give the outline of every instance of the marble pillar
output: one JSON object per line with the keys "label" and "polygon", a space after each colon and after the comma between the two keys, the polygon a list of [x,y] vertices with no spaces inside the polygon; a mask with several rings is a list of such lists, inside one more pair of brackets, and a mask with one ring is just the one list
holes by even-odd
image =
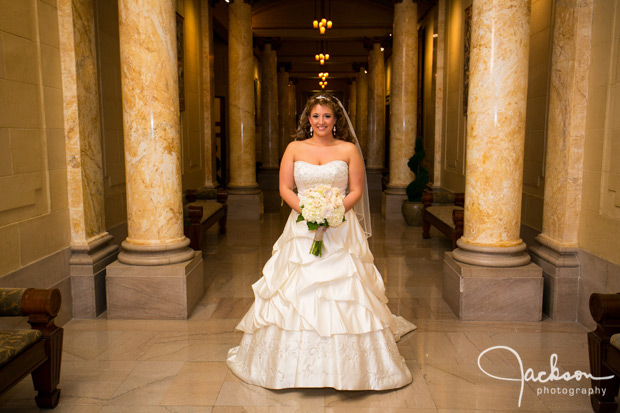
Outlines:
{"label": "marble pillar", "polygon": [[289,113],[290,106],[288,102],[289,98],[289,75],[283,66],[280,66],[277,74],[278,94],[278,120],[279,154],[281,158],[288,144],[291,140],[292,131],[290,130]]}
{"label": "marble pillar", "polygon": [[262,87],[261,100],[262,114],[260,119],[262,126],[262,165],[258,173],[258,183],[263,195],[264,212],[276,212],[280,210],[279,179],[279,135],[278,102],[277,59],[276,52],[271,43],[265,43],[262,47],[262,56],[261,60],[262,72]]}
{"label": "marble pillar", "polygon": [[217,186],[215,156],[216,152],[215,141],[215,79],[214,56],[213,31],[213,9],[210,4],[210,0],[202,0],[200,6],[201,17],[202,63],[202,91],[203,125],[204,171],[204,183],[206,188],[213,188]]}
{"label": "marble pillar", "polygon": [[385,165],[385,72],[384,55],[379,42],[374,42],[369,53],[368,94],[368,117],[366,166],[367,172],[382,172]]}
{"label": "marble pillar", "polygon": [[228,205],[228,219],[259,219],[262,207],[261,194],[256,178],[255,113],[255,105],[253,71],[254,64],[253,55],[253,45],[251,25],[251,5],[243,1],[235,1],[228,5],[229,26],[228,53],[229,102],[230,172],[229,192]]}
{"label": "marble pillar", "polygon": [[[297,126],[297,120],[296,97],[296,85],[293,80],[289,80],[289,100],[288,98],[289,104],[289,125],[290,135],[293,135],[295,133]],[[290,136],[288,143],[294,139]]]}
{"label": "marble pillar", "polygon": [[349,98],[348,111],[351,122],[354,127],[356,124],[356,119],[357,97],[357,81],[354,79],[349,82]]}
{"label": "marble pillar", "polygon": [[367,119],[366,138],[364,142],[366,163],[366,168],[371,212],[380,212],[383,200],[382,185],[385,161],[385,72],[384,55],[379,42],[372,42],[367,45],[369,52],[369,67],[367,77]]}
{"label": "marble pillar", "polygon": [[153,319],[186,319],[204,293],[204,288],[201,253],[189,248],[189,240],[184,235],[181,184],[180,141],[180,125],[177,69],[175,0],[145,0],[140,2],[119,0],[119,24],[123,113],[127,199],[128,235],[116,262],[108,266],[107,282],[108,318]]}
{"label": "marble pillar", "polygon": [[543,222],[543,229],[536,239],[536,245],[531,246],[532,260],[543,268],[545,287],[543,311],[554,320],[577,320],[577,302],[579,292],[578,230],[580,217],[582,190],[583,163],[586,123],[585,115],[587,100],[593,6],[592,0],[586,1],[571,0],[557,3],[554,10],[554,23],[549,101],[547,145],[545,167],[545,184]]}
{"label": "marble pillar", "polygon": [[470,71],[470,90],[468,103],[467,148],[464,235],[457,243],[458,248],[446,256],[444,264],[444,298],[461,319],[482,320],[540,320],[542,315],[543,278],[541,268],[531,262],[524,243],[520,237],[520,223],[528,70],[530,4],[529,0],[510,0],[500,4],[493,0],[478,0],[473,5]]}
{"label": "marble pillar", "polygon": [[367,146],[366,148],[367,138],[368,116],[368,77],[366,67],[360,67],[357,77],[357,89],[356,112],[356,123],[355,125],[357,137],[365,159],[368,159]]}
{"label": "marble pillar", "polygon": [[106,230],[104,208],[104,188],[102,142],[97,65],[94,10],[92,1],[80,0],[59,0],[58,5],[59,30],[63,92],[63,108],[66,150],[68,195],[71,231],[71,252],[70,265],[73,318],[95,318],[106,310],[105,284],[106,266],[116,259],[119,247],[111,243],[113,238]]}
{"label": "marble pillar", "polygon": [[442,182],[441,178],[442,164],[442,158],[445,115],[444,103],[445,66],[446,28],[446,0],[438,0],[437,7],[436,32],[437,36],[436,41],[436,63],[434,104],[435,108],[434,131],[434,148],[431,149],[434,151],[434,171],[432,184],[434,188],[441,188]]}
{"label": "marble pillar", "polygon": [[263,83],[261,99],[262,115],[260,120],[262,125],[262,170],[277,170],[279,165],[278,113],[278,99],[277,62],[276,53],[272,48],[271,43],[266,43],[263,49],[261,62]]}
{"label": "marble pillar", "polygon": [[389,182],[385,191],[385,218],[404,221],[402,213],[402,202],[407,199],[405,189],[414,177],[407,164],[409,159],[413,154],[417,127],[417,93],[418,63],[417,4],[411,0],[403,0],[395,3],[394,10],[394,23],[391,80],[390,115]]}

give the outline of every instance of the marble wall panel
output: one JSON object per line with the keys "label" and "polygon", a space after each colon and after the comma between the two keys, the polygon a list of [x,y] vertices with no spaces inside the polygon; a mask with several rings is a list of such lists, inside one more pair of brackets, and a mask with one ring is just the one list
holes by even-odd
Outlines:
{"label": "marble wall panel", "polygon": [[[581,209],[578,226],[578,246],[599,258],[620,266],[620,239],[611,235],[620,232],[620,209],[617,205],[617,174],[615,170],[620,153],[616,142],[620,127],[616,114],[618,110],[618,73],[620,66],[617,43],[620,38],[620,8],[616,1],[593,1],[591,16],[591,46],[590,69],[587,80],[587,103],[585,108],[585,139],[583,151],[583,175]],[[579,16],[577,27],[580,38],[588,29],[587,16]]]}

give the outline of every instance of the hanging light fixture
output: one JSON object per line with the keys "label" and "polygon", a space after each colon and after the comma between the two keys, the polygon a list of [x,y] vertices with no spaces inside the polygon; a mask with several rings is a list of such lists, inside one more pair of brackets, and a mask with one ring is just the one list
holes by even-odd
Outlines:
{"label": "hanging light fixture", "polygon": [[316,61],[317,61],[322,65],[324,65],[325,61],[329,61],[330,57],[329,53],[325,52],[325,53],[321,51],[327,49],[326,44],[327,43],[322,41],[318,42],[317,40],[317,52],[314,57]]}
{"label": "hanging light fixture", "polygon": [[[323,17],[319,20],[317,16],[318,15],[317,11],[318,7],[317,0],[315,0],[315,17],[312,24],[314,29],[319,29],[320,34],[325,34],[326,29],[330,29],[333,27],[333,23],[330,17],[331,17],[331,0],[329,0],[328,9],[329,13],[328,13],[327,17]],[[324,16],[326,15],[325,10],[325,0],[321,0],[321,15]]]}

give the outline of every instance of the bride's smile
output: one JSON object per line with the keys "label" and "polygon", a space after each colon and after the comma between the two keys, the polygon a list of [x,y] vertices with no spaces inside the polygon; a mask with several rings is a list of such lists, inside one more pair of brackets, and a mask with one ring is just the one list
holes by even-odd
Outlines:
{"label": "bride's smile", "polygon": [[327,106],[320,105],[316,105],[312,110],[311,115],[310,113],[309,121],[314,133],[314,136],[319,138],[328,137],[333,138],[333,130],[336,120],[333,111]]}

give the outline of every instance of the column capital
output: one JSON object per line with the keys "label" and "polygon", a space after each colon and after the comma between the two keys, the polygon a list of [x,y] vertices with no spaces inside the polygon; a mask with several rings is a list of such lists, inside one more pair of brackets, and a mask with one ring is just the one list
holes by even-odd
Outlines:
{"label": "column capital", "polygon": [[[394,4],[401,3],[405,0],[393,0],[393,2]],[[432,0],[431,2],[433,6],[437,4],[437,2],[436,0]],[[419,3],[419,0],[411,0],[413,4],[414,3],[415,4]]]}
{"label": "column capital", "polygon": [[254,46],[257,47],[262,51],[264,50],[266,44],[270,44],[272,49],[272,50],[277,51],[281,45],[281,38],[279,37],[256,37],[252,40],[254,41]]}
{"label": "column capital", "polygon": [[278,62],[278,72],[290,72],[292,67],[292,64],[289,62]]}
{"label": "column capital", "polygon": [[374,44],[378,43],[381,47],[386,48],[390,46],[391,46],[391,37],[389,36],[383,36],[381,37],[371,37],[373,38],[366,37],[365,36],[363,40],[364,46],[367,50],[373,50],[374,48]]}
{"label": "column capital", "polygon": [[353,71],[358,72],[362,70],[363,69],[368,69],[368,62],[354,62],[352,65]]}
{"label": "column capital", "polygon": [[[255,0],[243,0],[243,2],[252,6],[254,4]],[[229,0],[228,3],[231,4],[235,2],[235,0]],[[219,0],[215,0],[217,1]]]}

